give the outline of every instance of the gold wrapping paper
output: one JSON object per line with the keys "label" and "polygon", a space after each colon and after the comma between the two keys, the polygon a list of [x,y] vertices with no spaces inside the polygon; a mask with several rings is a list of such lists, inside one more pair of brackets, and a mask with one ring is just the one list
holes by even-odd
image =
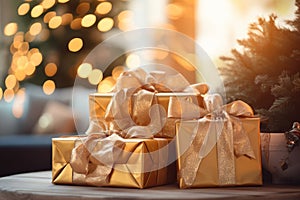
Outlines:
{"label": "gold wrapping paper", "polygon": [[[52,138],[52,182],[55,184],[68,184],[83,185],[110,186],[144,188],[171,183],[176,180],[176,170],[174,162],[166,167],[159,167],[165,165],[163,164],[169,160],[168,156],[172,154],[165,154],[161,155],[149,153],[154,152],[170,143],[170,139],[159,138],[151,139],[123,139],[125,143],[124,149],[114,164],[113,168],[108,178],[107,182],[101,182],[101,184],[97,184],[97,177],[95,177],[92,183],[87,180],[85,174],[81,174],[74,171],[70,163],[72,150],[82,142],[81,140],[84,136],[80,137],[74,136],[74,137]],[[174,145],[168,145],[168,150],[170,153],[175,151]]]}
{"label": "gold wrapping paper", "polygon": [[[156,98],[157,100],[156,104],[160,105],[164,109],[166,116],[164,123],[161,130],[153,136],[160,137],[173,138],[175,135],[175,123],[177,119],[182,118],[190,119],[197,118],[206,114],[203,108],[203,99],[201,95],[196,93],[180,93],[155,93]],[[112,121],[107,122],[105,118],[106,112],[108,105],[112,98],[114,94],[112,93],[101,94],[99,93],[94,93],[89,95],[89,107],[90,125],[88,133],[95,133],[100,132],[104,130],[122,130],[117,124]],[[128,113],[132,116],[133,121],[138,125],[144,125],[150,123],[149,115],[148,110],[136,109],[133,108],[139,107],[143,107],[143,101],[139,99],[138,95],[133,95],[133,99],[131,104],[124,109],[128,109]],[[190,105],[196,108],[195,109],[190,110],[186,113],[186,109],[190,109]],[[156,125],[160,122],[155,122],[154,125]],[[134,106],[135,102],[138,106]],[[158,118],[154,116],[153,118]],[[188,116],[185,115],[188,113]]]}
{"label": "gold wrapping paper", "polygon": [[[259,118],[239,118],[239,122],[242,126],[243,132],[247,134],[251,146],[254,154],[252,159],[249,155],[239,155],[238,157],[235,153],[233,158],[227,157],[223,157],[228,155],[228,151],[234,151],[229,149],[225,152],[221,150],[224,154],[218,152],[218,147],[220,148],[219,142],[223,142],[224,138],[220,137],[217,143],[202,160],[200,164],[196,170],[196,174],[195,178],[191,184],[186,184],[183,176],[181,172],[182,169],[189,165],[189,162],[196,162],[189,160],[190,152],[195,150],[199,150],[202,144],[207,131],[202,128],[206,126],[206,123],[213,123],[208,121],[200,121],[194,120],[181,122],[176,124],[177,153],[182,156],[178,156],[178,180],[180,188],[214,187],[219,186],[257,185],[261,185],[262,183],[261,161],[259,127]],[[196,140],[191,144],[190,144],[193,139],[195,129],[199,135],[200,134],[199,142],[195,145]],[[234,170],[236,180],[226,180],[226,174],[229,179],[232,173],[232,170]],[[222,160],[229,165],[225,164],[221,169],[217,167],[222,165],[219,160]],[[234,164],[233,168],[230,167],[230,159],[233,159]],[[225,176],[225,180],[220,180],[220,176]]]}

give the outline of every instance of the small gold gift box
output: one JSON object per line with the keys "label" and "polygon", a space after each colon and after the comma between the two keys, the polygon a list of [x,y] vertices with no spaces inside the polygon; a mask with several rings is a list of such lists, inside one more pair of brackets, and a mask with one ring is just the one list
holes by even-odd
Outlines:
{"label": "small gold gift box", "polygon": [[[177,119],[182,118],[187,118],[192,119],[200,116],[201,111],[200,110],[203,106],[203,97],[198,93],[191,93],[183,92],[171,93],[164,92],[160,93],[155,93],[156,104],[160,105],[164,110],[166,117],[164,124],[161,131],[155,135],[155,137],[172,138],[175,136],[175,123]],[[114,94],[115,93],[94,93],[89,95],[89,111],[90,121],[101,126],[103,126],[103,121],[106,121],[105,116],[107,113],[107,109],[110,102]],[[149,114],[150,107],[149,102],[145,103],[146,100],[140,96],[135,93],[132,97],[131,103],[124,109],[128,109],[128,113],[136,124],[143,126],[148,125],[151,121]],[[114,127],[111,129],[120,129],[114,125],[117,124],[109,125],[104,125]],[[188,109],[189,116],[185,116],[187,109]],[[139,111],[145,109],[144,113]],[[143,103],[147,104],[144,107]],[[154,119],[157,119],[156,115]]]}
{"label": "small gold gift box", "polygon": [[[259,118],[239,118],[239,123],[241,126],[243,131],[248,138],[254,154],[253,158],[246,155],[237,156],[235,153],[231,161],[226,155],[227,151],[218,145],[226,145],[227,141],[220,141],[216,143],[205,157],[200,159],[199,158],[199,150],[203,144],[209,142],[204,139],[208,129],[204,129],[205,124],[213,123],[213,121],[200,121],[194,120],[181,122],[176,124],[176,132],[178,160],[178,182],[180,188],[214,187],[223,186],[259,185],[263,184],[262,183],[261,155],[260,148],[260,141]],[[193,166],[197,159],[201,161],[199,165],[194,167]],[[230,169],[227,164],[228,162],[232,162],[234,168]],[[240,144],[233,143],[231,147],[234,148]],[[191,180],[189,175],[195,173]],[[234,137],[238,137],[240,136],[233,133]],[[222,140],[221,135],[219,140]]]}
{"label": "small gold gift box", "polygon": [[[136,188],[144,188],[166,184],[176,182],[176,168],[175,163],[170,158],[175,151],[175,144],[171,143],[171,139],[158,138],[150,139],[123,139],[125,144],[122,152],[116,161],[115,161],[111,172],[107,178],[107,182],[101,185],[93,184],[93,182],[87,182],[85,178],[86,174],[82,174],[75,172],[70,163],[72,151],[77,145],[82,144],[82,137],[78,136],[72,137],[52,138],[52,183],[57,184],[88,185],[101,186],[131,187]],[[165,148],[165,150],[160,152],[161,148]],[[95,182],[97,182],[97,177],[95,177]],[[167,165],[169,161],[171,164]]]}

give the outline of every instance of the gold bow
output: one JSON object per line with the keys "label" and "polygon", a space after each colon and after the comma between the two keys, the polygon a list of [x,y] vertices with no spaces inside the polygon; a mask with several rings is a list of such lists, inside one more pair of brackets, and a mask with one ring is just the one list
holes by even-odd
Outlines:
{"label": "gold bow", "polygon": [[[255,155],[247,135],[244,131],[238,117],[253,117],[253,111],[249,105],[241,101],[236,101],[222,107],[222,98],[218,95],[207,95],[205,99],[206,108],[210,112],[205,117],[198,120],[199,124],[201,123],[201,127],[197,126],[193,133],[191,145],[186,151],[187,156],[182,166],[183,166],[180,172],[183,179],[186,185],[191,186],[195,180],[197,172],[203,158],[207,156],[216,144],[217,145],[218,167],[219,185],[231,185],[235,184],[235,163],[234,156],[240,156],[245,155],[251,158],[255,159]],[[197,130],[201,128],[201,132]]]}
{"label": "gold bow", "polygon": [[[114,91],[115,92],[107,107],[104,119],[92,119],[90,122],[90,126],[87,132],[88,134],[111,130],[119,130],[124,138],[151,138],[156,135],[161,135],[165,137],[171,137],[167,130],[172,129],[170,126],[174,127],[174,118],[194,119],[205,115],[204,109],[198,106],[199,102],[201,104],[202,99],[192,99],[196,98],[195,93],[200,97],[200,94],[205,94],[208,90],[208,86],[205,84],[200,84],[190,85],[181,74],[170,74],[160,71],[154,71],[147,73],[143,69],[139,68],[135,70],[124,72],[118,79]],[[157,94],[166,93],[174,97],[170,97],[167,114],[164,108],[158,104]],[[192,106],[193,106],[192,112],[186,110]],[[194,93],[193,97],[186,94]],[[188,116],[184,115],[189,112]],[[162,134],[159,134],[164,131],[166,131]]]}

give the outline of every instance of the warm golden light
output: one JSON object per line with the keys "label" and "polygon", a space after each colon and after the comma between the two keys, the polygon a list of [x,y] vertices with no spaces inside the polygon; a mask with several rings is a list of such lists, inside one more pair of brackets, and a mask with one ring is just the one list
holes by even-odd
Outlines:
{"label": "warm golden light", "polygon": [[42,30],[42,26],[41,23],[37,22],[33,24],[32,24],[29,30],[29,33],[34,36],[38,35],[41,31]]}
{"label": "warm golden light", "polygon": [[31,35],[30,32],[26,32],[25,37],[24,36],[25,41],[30,42],[32,42],[35,38],[35,36]]}
{"label": "warm golden light", "polygon": [[88,12],[90,8],[90,4],[87,2],[83,2],[81,3],[77,6],[76,11],[79,15],[83,15],[87,13]]}
{"label": "warm golden light", "polygon": [[58,28],[61,24],[62,23],[62,19],[61,16],[55,16],[51,18],[48,25],[50,27],[48,28],[54,29]]}
{"label": "warm golden light", "polygon": [[140,63],[140,59],[139,56],[133,53],[131,53],[131,54],[127,56],[126,61],[126,63],[127,67],[133,69],[131,68],[135,68],[139,67]]}
{"label": "warm golden light", "polygon": [[4,100],[7,102],[11,102],[13,99],[15,94],[14,93],[13,89],[6,89],[4,92],[3,97],[4,95]]}
{"label": "warm golden light", "polygon": [[54,6],[55,4],[55,0],[42,0],[44,1],[40,4],[42,5],[44,9],[48,9]]}
{"label": "warm golden light", "polygon": [[58,0],[59,3],[66,3],[70,0]]}
{"label": "warm golden light", "polygon": [[33,53],[30,57],[30,62],[35,66],[36,66],[40,65],[43,59],[43,57],[41,53],[40,52],[37,52]]}
{"label": "warm golden light", "polygon": [[21,15],[26,15],[28,12],[30,8],[30,4],[28,3],[25,3],[21,4],[18,8],[18,12],[17,10],[18,14],[18,15],[23,16]]}
{"label": "warm golden light", "polygon": [[29,61],[28,60],[27,56],[21,56],[17,58],[17,63],[16,63],[18,68],[20,69],[24,69],[25,68],[25,64]]}
{"label": "warm golden light", "polygon": [[60,24],[65,25],[66,25],[71,23],[73,19],[73,15],[70,13],[66,13],[62,15],[62,23]]}
{"label": "warm golden light", "polygon": [[102,79],[103,78],[103,74],[101,70],[97,69],[93,69],[89,75],[88,76],[88,80],[90,84],[95,85],[99,84],[99,83]]}
{"label": "warm golden light", "polygon": [[89,63],[83,63],[78,67],[77,72],[78,76],[82,78],[87,78],[92,71],[92,65]]}
{"label": "warm golden light", "polygon": [[55,75],[57,71],[57,65],[54,63],[48,63],[45,67],[45,74],[49,77],[51,77]]}
{"label": "warm golden light", "polygon": [[19,118],[21,118],[23,114],[24,110],[25,94],[25,90],[23,89],[19,89],[16,95],[16,97],[14,103],[13,102],[12,112],[14,116],[14,117]]}
{"label": "warm golden light", "polygon": [[112,6],[111,2],[103,2],[99,4],[96,8],[96,13],[99,14],[103,15],[108,13],[112,10]]}
{"label": "warm golden light", "polygon": [[171,54],[172,56],[179,65],[189,71],[194,71],[195,69],[195,67],[183,57],[175,54]]}
{"label": "warm golden light", "polygon": [[102,19],[101,19],[98,24],[98,26],[97,26],[99,31],[103,32],[107,32],[107,31],[111,30],[114,24],[114,22],[112,18],[107,17]]}
{"label": "warm golden light", "polygon": [[31,62],[27,62],[25,65],[25,69],[24,70],[25,74],[29,76],[33,74],[35,71],[35,67]]}
{"label": "warm golden light", "polygon": [[24,54],[28,52],[29,48],[29,43],[27,42],[22,42],[18,47],[18,51],[22,52]]}
{"label": "warm golden light", "polygon": [[15,23],[10,23],[6,25],[4,29],[4,35],[8,36],[12,36],[13,35],[17,32],[18,28],[18,25]]}
{"label": "warm golden light", "polygon": [[76,52],[80,50],[83,46],[83,40],[80,38],[74,38],[69,42],[68,47],[68,49],[72,52]]}
{"label": "warm golden light", "polygon": [[44,23],[49,23],[49,22],[52,18],[56,16],[56,12],[55,11],[51,11],[51,12],[46,13],[43,19]]}
{"label": "warm golden light", "polygon": [[16,85],[17,84],[17,80],[15,76],[15,75],[10,74],[10,75],[7,76],[5,80],[5,85],[7,89],[13,89]]}
{"label": "warm golden light", "polygon": [[42,5],[36,5],[36,6],[32,8],[31,12],[31,16],[34,18],[36,18],[40,16],[43,12],[44,10]]}
{"label": "warm golden light", "polygon": [[124,10],[126,11],[123,11],[119,14],[117,18],[118,18],[119,21],[125,20],[126,19],[131,18],[135,15],[134,14],[133,12],[129,10]]}
{"label": "warm golden light", "polygon": [[43,92],[47,95],[51,95],[55,90],[55,82],[51,80],[48,80],[44,82],[43,87]]}
{"label": "warm golden light", "polygon": [[15,74],[16,77],[18,81],[23,81],[26,77],[26,73],[25,75],[24,69],[20,69],[16,71]]}
{"label": "warm golden light", "polygon": [[181,17],[183,13],[183,9],[182,6],[181,6],[177,4],[169,4],[167,7],[167,14],[168,18],[175,20]]}
{"label": "warm golden light", "polygon": [[96,21],[96,16],[92,14],[87,14],[89,15],[86,15],[82,18],[81,23],[82,27],[91,27]]}
{"label": "warm golden light", "polygon": [[71,29],[75,30],[79,30],[81,27],[81,22],[82,18],[77,18],[73,20],[70,25]]}
{"label": "warm golden light", "polygon": [[123,66],[119,66],[115,67],[112,71],[112,76],[114,80],[118,80],[116,79],[125,71],[125,67]]}
{"label": "warm golden light", "polygon": [[134,14],[133,12],[129,10],[124,10],[126,11],[123,11],[119,14],[117,18],[118,18],[118,28],[123,31],[129,30],[130,29],[134,27],[134,19],[133,21]]}
{"label": "warm golden light", "polygon": [[100,93],[106,93],[111,92],[116,82],[115,81],[112,77],[108,77],[106,78],[99,83],[97,90]]}

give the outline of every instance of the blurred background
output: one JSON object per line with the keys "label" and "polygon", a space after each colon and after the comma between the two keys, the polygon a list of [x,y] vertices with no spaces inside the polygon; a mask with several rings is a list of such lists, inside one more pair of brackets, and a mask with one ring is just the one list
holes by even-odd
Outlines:
{"label": "blurred background", "polygon": [[[237,39],[246,38],[249,24],[256,21],[258,17],[265,17],[275,12],[278,17],[277,23],[284,25],[285,20],[292,20],[296,9],[294,0],[289,0],[147,0],[34,0],[14,1],[0,0],[1,15],[0,20],[0,135],[9,135],[71,133],[77,132],[72,111],[72,104],[75,112],[80,113],[76,122],[82,127],[88,127],[88,94],[92,92],[109,92],[115,83],[116,79],[124,70],[140,67],[145,59],[172,67],[184,75],[191,84],[198,81],[194,67],[182,57],[160,49],[128,52],[109,64],[106,70],[102,71],[88,63],[82,63],[86,55],[98,44],[115,34],[140,28],[153,27],[175,30],[192,38],[204,49],[217,67],[221,68],[223,64],[220,56],[229,55],[231,50],[238,47]],[[87,80],[95,89],[85,88],[79,88],[72,103],[72,87],[76,77]],[[113,52],[109,49],[99,54],[99,61],[103,61]],[[121,44],[115,44],[113,50],[117,51],[123,48]],[[137,38],[137,40],[147,40],[147,38]]]}

